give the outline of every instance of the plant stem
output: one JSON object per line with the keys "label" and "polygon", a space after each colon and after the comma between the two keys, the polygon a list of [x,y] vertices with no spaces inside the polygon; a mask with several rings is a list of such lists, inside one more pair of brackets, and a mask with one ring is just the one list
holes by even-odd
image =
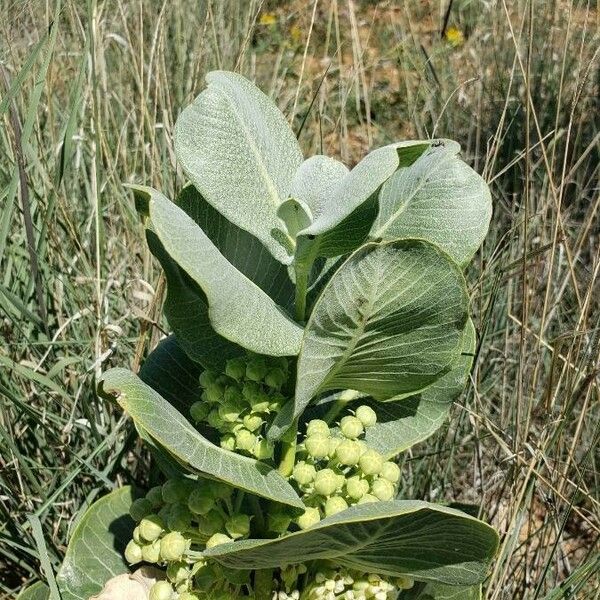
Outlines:
{"label": "plant stem", "polygon": [[260,569],[255,571],[254,582],[254,590],[255,594],[254,596],[255,600],[271,600],[273,584],[273,569]]}
{"label": "plant stem", "polygon": [[285,441],[282,442],[282,457],[278,469],[280,474],[285,477],[289,477],[292,473],[295,461],[295,457],[297,444],[297,435],[298,421],[296,419],[290,428],[285,434]]}
{"label": "plant stem", "polygon": [[332,404],[332,405],[326,414],[323,419],[327,424],[331,424],[331,423],[339,414],[347,404],[358,397],[359,397],[360,393],[354,390],[346,390],[339,395],[339,396]]}
{"label": "plant stem", "polygon": [[295,317],[297,321],[301,322],[305,320],[306,306],[306,301],[308,282],[308,271],[297,268],[296,273],[295,300]]}

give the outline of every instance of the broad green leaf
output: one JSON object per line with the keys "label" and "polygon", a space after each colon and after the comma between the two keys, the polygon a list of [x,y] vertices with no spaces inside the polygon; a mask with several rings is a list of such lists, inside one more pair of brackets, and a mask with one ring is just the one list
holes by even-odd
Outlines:
{"label": "broad green leaf", "polygon": [[487,232],[492,212],[490,191],[485,181],[472,169],[457,156],[461,148],[457,143],[448,141],[437,141],[411,165],[399,170],[384,183],[379,196],[380,212],[372,228],[371,237],[388,240],[404,237],[422,238],[435,243],[448,253],[456,262],[463,266],[471,259],[481,244]]}
{"label": "broad green leaf", "polygon": [[475,585],[484,579],[489,563],[496,552],[498,537],[495,531],[485,523],[453,509],[420,501],[396,501],[356,505],[322,521],[309,529],[271,540],[244,540],[217,546],[205,551],[205,555],[213,557],[225,566],[238,569],[255,569],[279,567],[283,564],[295,564],[318,559],[331,559],[338,565],[395,576],[407,575],[418,580],[440,582],[452,585]]}
{"label": "broad green leaf", "polygon": [[135,186],[137,192],[149,196],[149,212],[153,230],[168,254],[204,292],[208,301],[208,315],[213,328],[219,335],[254,352],[275,356],[298,354],[302,331],[267,294],[239,271],[225,258],[198,225],[181,209],[156,190],[141,186]]}
{"label": "broad green leaf", "polygon": [[467,320],[468,298],[464,279],[458,267],[439,248],[420,240],[399,240],[382,244],[370,243],[357,250],[336,272],[321,294],[308,321],[299,358],[294,416],[299,416],[313,398],[326,391],[352,389],[367,394],[377,400],[406,397],[426,388],[450,370],[460,354],[463,332]]}
{"label": "broad green leaf", "polygon": [[263,463],[223,449],[213,444],[199,433],[182,414],[156,392],[130,371],[116,368],[104,373],[99,382],[99,392],[105,395],[115,396],[118,403],[151,438],[171,454],[173,458],[193,472],[206,475],[257,495],[288,505],[301,508],[302,503],[289,483],[274,469]]}
{"label": "broad green leaf", "polygon": [[257,237],[279,261],[286,263],[291,261],[291,246],[277,213],[278,206],[288,198],[292,181],[303,157],[297,141],[285,118],[271,100],[249,81],[235,73],[216,71],[208,74],[206,79],[208,86],[181,114],[175,126],[175,151],[178,160],[187,176],[208,202],[233,223]]}
{"label": "broad green leaf", "polygon": [[435,583],[417,583],[412,589],[404,592],[400,595],[400,600],[481,600],[481,585],[467,587],[459,586],[452,586]]}
{"label": "broad green leaf", "polygon": [[117,575],[128,572],[128,568],[122,556],[125,547],[130,539],[135,524],[129,515],[129,507],[134,498],[132,487],[123,487],[101,498],[91,505],[78,523],[71,537],[63,563],[57,576],[57,580],[62,600],[85,600],[101,591],[106,581]]}
{"label": "broad green leaf", "polygon": [[50,590],[48,586],[44,583],[38,581],[25,589],[18,595],[16,600],[50,600]]}
{"label": "broad green leaf", "polygon": [[187,185],[178,195],[176,202],[201,228],[227,260],[238,270],[270,296],[279,306],[288,307],[292,305],[294,297],[294,286],[288,274],[288,268],[274,258],[261,242],[249,233],[233,224],[210,205],[192,185]]}

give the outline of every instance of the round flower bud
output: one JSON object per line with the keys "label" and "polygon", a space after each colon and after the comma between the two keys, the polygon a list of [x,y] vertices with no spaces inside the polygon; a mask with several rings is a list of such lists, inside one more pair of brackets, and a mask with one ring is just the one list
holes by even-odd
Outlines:
{"label": "round flower bud", "polygon": [[255,413],[251,413],[243,417],[243,424],[249,431],[254,432],[260,428],[263,425],[264,421],[260,414]]}
{"label": "round flower bud", "polygon": [[129,513],[134,521],[139,522],[146,516],[153,513],[153,507],[151,502],[146,498],[140,498],[133,501],[129,509]]}
{"label": "round flower bud", "polygon": [[167,520],[170,513],[171,508],[172,504],[164,504],[157,514],[165,524]]}
{"label": "round flower bud", "polygon": [[283,405],[287,400],[285,396],[278,392],[270,394],[270,399],[269,410],[276,412],[280,410]]}
{"label": "round flower bud", "polygon": [[265,377],[265,381],[266,385],[276,390],[280,390],[285,383],[287,379],[287,373],[283,369],[279,368],[271,368],[267,373]]}
{"label": "round flower bud", "polygon": [[411,577],[405,576],[400,576],[395,579],[395,584],[399,589],[404,590],[413,589],[415,581]]}
{"label": "round flower bud", "polygon": [[185,531],[191,526],[192,515],[187,505],[181,504],[174,504],[171,509],[167,519],[167,527],[172,531]]}
{"label": "round flower bud", "polygon": [[233,488],[229,485],[221,481],[215,481],[211,480],[208,482],[213,495],[217,499],[222,499],[224,500],[230,498],[233,492]]}
{"label": "round flower bud", "polygon": [[382,501],[388,501],[393,499],[395,490],[393,484],[387,480],[382,478],[379,478],[373,482],[371,486],[371,490],[372,494]]}
{"label": "round flower bud", "polygon": [[211,489],[207,486],[197,486],[191,493],[188,499],[188,507],[193,514],[206,515],[214,506],[215,500]]}
{"label": "round flower bud", "polygon": [[305,461],[301,461],[294,466],[293,471],[293,478],[301,485],[307,485],[313,481],[316,474],[316,470],[314,466],[306,463]]}
{"label": "round flower bud", "polygon": [[219,403],[223,400],[224,390],[224,386],[218,383],[214,383],[206,388],[206,397],[210,403]]}
{"label": "round flower bud", "polygon": [[395,463],[391,461],[387,461],[383,463],[380,473],[381,477],[393,483],[397,483],[400,478],[400,470],[399,466]]}
{"label": "round flower bud", "polygon": [[171,503],[186,502],[189,494],[193,486],[192,480],[186,480],[182,478],[180,479],[170,479],[165,482],[162,487],[162,494],[163,500],[167,503]]}
{"label": "round flower bud", "polygon": [[167,534],[160,540],[160,554],[162,559],[166,561],[180,561],[187,548],[187,541],[181,533],[175,531]]}
{"label": "round flower bud", "polygon": [[258,441],[254,447],[252,451],[255,457],[259,460],[267,460],[273,457],[274,447],[273,449],[273,444],[268,441],[268,440],[263,438]]}
{"label": "round flower bud", "polygon": [[307,437],[315,435],[321,435],[327,437],[330,435],[330,429],[328,425],[325,421],[318,419],[313,419],[307,424],[306,435]]}
{"label": "round flower bud", "polygon": [[225,371],[226,375],[238,381],[244,377],[246,369],[246,359],[243,357],[237,357],[227,361],[226,364]]}
{"label": "round flower bud", "polygon": [[127,562],[132,565],[141,562],[143,559],[141,546],[137,544],[134,540],[130,540],[125,549],[124,555]]}
{"label": "round flower bud", "polygon": [[274,512],[270,512],[267,519],[269,532],[270,531],[274,533],[282,534],[288,531],[290,524],[292,520],[291,516],[285,512],[280,510],[275,510]]}
{"label": "round flower bud", "polygon": [[139,525],[139,532],[142,538],[147,542],[151,542],[159,538],[165,528],[164,522],[158,515],[154,514],[143,518]]}
{"label": "round flower bud", "polygon": [[236,443],[236,448],[248,452],[252,451],[257,441],[257,437],[245,428],[240,430],[235,433]]}
{"label": "round flower bud", "polygon": [[328,457],[329,456],[335,456],[336,451],[338,446],[339,446],[342,441],[342,439],[335,437],[330,437],[328,441],[329,445]]}
{"label": "round flower bud", "polygon": [[197,401],[192,404],[190,408],[190,415],[193,421],[197,423],[204,421],[207,417],[210,410],[210,406],[208,403],[201,401]]}
{"label": "round flower bud", "polygon": [[141,549],[142,553],[142,557],[145,562],[153,563],[157,563],[160,559],[160,540],[156,540],[151,543],[143,545]]}
{"label": "round flower bud", "polygon": [[268,368],[263,358],[253,358],[247,362],[245,375],[249,380],[257,382],[261,382],[267,374]]}
{"label": "round flower bud", "polygon": [[242,391],[242,395],[247,402],[251,403],[262,390],[259,385],[255,382],[251,381],[247,381],[243,384]]}
{"label": "round flower bud", "polygon": [[212,510],[207,514],[199,517],[198,522],[199,522],[198,529],[201,534],[209,537],[223,529],[224,525],[224,520],[220,513],[216,510]]}
{"label": "round flower bud", "polygon": [[132,535],[133,541],[135,541],[140,546],[145,542],[141,536],[140,532],[139,531],[139,526],[136,526],[133,531]]}
{"label": "round flower bud", "polygon": [[170,562],[167,567],[166,573],[168,578],[172,583],[177,584],[187,580],[190,576],[191,572],[186,563],[182,561],[176,562]]}
{"label": "round flower bud", "polygon": [[310,457],[317,459],[325,458],[328,454],[329,450],[329,438],[319,434],[320,435],[312,435],[304,439],[304,444],[307,452]]}
{"label": "round flower bud", "polygon": [[369,489],[369,483],[365,480],[357,476],[353,476],[346,480],[345,484],[347,493],[350,498],[356,501],[360,500],[364,495],[368,493]]}
{"label": "round flower bud", "polygon": [[230,451],[234,451],[236,447],[236,437],[232,434],[225,434],[220,440],[220,444],[221,448]]}
{"label": "round flower bud", "polygon": [[379,500],[378,498],[370,494],[365,494],[358,502],[358,504],[370,503],[374,502],[378,502]]}
{"label": "round flower bud", "polygon": [[307,507],[304,513],[295,520],[300,529],[304,530],[318,523],[321,519],[320,513],[318,508],[311,507]]}
{"label": "round flower bud", "polygon": [[179,600],[201,600],[198,598],[200,597],[195,594],[188,591],[182,593],[180,593],[178,599]]}
{"label": "round flower bud", "polygon": [[352,466],[358,463],[361,453],[360,446],[353,440],[345,439],[337,447],[335,453],[336,459],[343,465],[347,465]]}
{"label": "round flower bud", "polygon": [[267,413],[270,409],[271,403],[271,399],[267,393],[261,390],[248,402],[250,402],[253,412],[260,413]]}
{"label": "round flower bud", "polygon": [[248,536],[250,531],[250,516],[243,514],[238,514],[229,518],[225,523],[225,528],[231,537],[231,538],[236,539]]}
{"label": "round flower bud", "polygon": [[223,398],[225,402],[232,402],[243,403],[244,399],[242,393],[241,388],[236,385],[229,385],[225,390]]}
{"label": "round flower bud", "polygon": [[323,496],[330,496],[336,491],[339,485],[339,477],[332,469],[326,468],[316,473],[314,481],[314,488],[317,493]]}
{"label": "round flower bud", "polygon": [[228,543],[234,541],[230,537],[222,533],[216,533],[212,535],[206,543],[206,548],[211,548],[223,544]]}
{"label": "round flower bud", "polygon": [[199,379],[199,383],[201,387],[206,388],[215,383],[217,379],[217,375],[213,371],[209,370],[205,370],[200,374]]}
{"label": "round flower bud", "polygon": [[244,409],[244,405],[240,402],[232,401],[228,401],[220,405],[218,409],[218,413],[222,420],[226,423],[233,423],[237,421],[241,413]]}
{"label": "round flower bud", "polygon": [[170,583],[166,581],[157,581],[151,588],[148,596],[149,600],[171,600],[173,596],[173,589]]}
{"label": "round flower bud", "polygon": [[163,505],[162,490],[162,486],[153,486],[146,494],[146,499],[149,500],[153,508],[158,508]]}
{"label": "round flower bud", "polygon": [[324,510],[326,516],[330,516],[342,511],[348,508],[348,504],[342,497],[338,496],[334,496],[327,499]]}
{"label": "round flower bud", "polygon": [[351,416],[346,416],[341,419],[340,424],[340,428],[342,433],[346,438],[353,439],[357,438],[364,432],[364,428],[362,423],[357,417]]}
{"label": "round flower bud", "polygon": [[359,462],[360,467],[362,471],[365,475],[373,475],[378,474],[381,470],[384,461],[382,455],[378,452],[372,449],[369,449],[360,457]]}
{"label": "round flower bud", "polygon": [[223,424],[223,422],[219,414],[218,409],[213,409],[208,415],[206,419],[206,423],[211,427],[215,429],[219,430]]}
{"label": "round flower bud", "polygon": [[377,421],[377,416],[374,410],[370,406],[366,405],[360,405],[356,410],[356,416],[361,422],[365,428],[375,425]]}

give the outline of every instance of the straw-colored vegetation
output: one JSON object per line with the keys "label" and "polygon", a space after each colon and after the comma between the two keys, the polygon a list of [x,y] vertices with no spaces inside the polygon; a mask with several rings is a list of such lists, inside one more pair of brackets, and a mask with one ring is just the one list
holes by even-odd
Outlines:
{"label": "straw-colored vegetation", "polygon": [[164,332],[165,322],[158,322],[165,284],[146,247],[130,194],[122,183],[140,181],[169,193],[179,188],[172,148],[173,125],[179,111],[203,86],[203,74],[214,68],[235,69],[250,77],[275,98],[293,126],[307,155],[322,150],[351,164],[368,149],[401,138],[450,137],[462,143],[464,157],[490,182],[495,203],[491,232],[469,275],[479,337],[473,380],[441,432],[402,459],[401,492],[408,497],[468,502],[502,532],[500,553],[486,585],[486,599],[600,598],[600,483],[598,442],[600,415],[600,133],[598,8],[595,1],[529,0],[313,0],[309,2],[241,0],[1,0],[0,5],[0,328],[0,598],[10,598],[28,581],[49,576],[61,560],[72,524],[92,500],[128,479],[145,487],[154,476],[129,420],[94,394],[95,376],[112,365],[137,367]]}

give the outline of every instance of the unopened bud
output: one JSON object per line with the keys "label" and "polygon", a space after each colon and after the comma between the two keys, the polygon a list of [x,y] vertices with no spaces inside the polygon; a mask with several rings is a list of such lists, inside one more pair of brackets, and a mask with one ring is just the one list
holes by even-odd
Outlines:
{"label": "unopened bud", "polygon": [[209,404],[203,401],[197,401],[192,404],[190,408],[190,415],[193,421],[197,423],[204,421],[207,417],[211,409]]}
{"label": "unopened bud", "polygon": [[391,461],[387,461],[383,463],[380,474],[381,476],[392,483],[397,483],[400,478],[400,470],[399,466],[395,463]]}
{"label": "unopened bud", "polygon": [[369,489],[369,483],[365,480],[357,476],[353,476],[346,480],[345,484],[347,493],[350,498],[356,501],[360,500],[364,495],[368,493]]}
{"label": "unopened bud", "polygon": [[149,600],[171,600],[173,597],[173,589],[170,583],[166,581],[157,581],[151,588],[148,596]]}
{"label": "unopened bud", "polygon": [[205,370],[200,374],[199,379],[200,386],[204,388],[208,387],[216,382],[217,376],[213,371],[209,370]]}
{"label": "unopened bud", "polygon": [[231,537],[231,538],[236,539],[248,536],[250,529],[250,516],[243,514],[238,514],[229,518],[225,523],[225,528]]}
{"label": "unopened bud", "polygon": [[226,365],[225,370],[226,375],[238,381],[244,377],[246,369],[246,359],[243,357],[237,357],[227,361]]}
{"label": "unopened bud", "polygon": [[167,567],[166,573],[168,578],[172,583],[177,584],[187,580],[190,576],[190,570],[185,562],[181,561],[176,562],[170,562]]}
{"label": "unopened bud", "polygon": [[193,483],[191,480],[181,479],[169,479],[162,485],[162,492],[163,500],[167,503],[171,503],[186,502],[190,492],[193,487]]}
{"label": "unopened bud", "polygon": [[341,419],[340,424],[340,429],[342,433],[346,438],[353,439],[357,438],[364,432],[364,428],[362,423],[357,417],[351,416],[346,416]]}
{"label": "unopened bud", "polygon": [[343,465],[347,465],[351,466],[357,464],[361,455],[361,448],[355,441],[348,439],[344,439],[337,447],[335,454],[338,461]]}
{"label": "unopened bud", "polygon": [[211,548],[223,544],[228,543],[234,541],[230,537],[222,533],[216,533],[212,535],[206,543],[206,548]]}
{"label": "unopened bud", "polygon": [[160,540],[156,540],[148,544],[143,545],[141,549],[142,553],[143,561],[151,563],[155,563],[159,562],[160,558]]}
{"label": "unopened bud", "polygon": [[318,419],[313,419],[307,424],[306,435],[307,437],[315,435],[321,435],[327,437],[330,435],[330,429],[328,425],[325,421]]}
{"label": "unopened bud", "polygon": [[125,549],[124,555],[127,562],[132,565],[141,562],[143,559],[142,550],[141,546],[137,544],[133,539],[127,545]]}
{"label": "unopened bud", "polygon": [[230,451],[234,451],[236,447],[236,440],[235,435],[231,434],[225,434],[220,440],[220,446],[224,449]]}
{"label": "unopened bud", "polygon": [[358,502],[357,504],[363,504],[367,503],[378,502],[379,500],[378,498],[370,494],[365,494]]}
{"label": "unopened bud", "polygon": [[226,423],[233,423],[237,421],[239,417],[241,412],[244,410],[244,406],[240,402],[232,401],[228,401],[220,405],[218,409],[218,413],[222,420]]}
{"label": "unopened bud", "polygon": [[218,383],[214,383],[206,388],[206,397],[210,403],[219,403],[223,400],[224,390],[225,389],[223,385]]}
{"label": "unopened bud", "polygon": [[374,410],[370,406],[366,405],[362,405],[357,408],[355,413],[356,417],[360,420],[364,427],[369,427],[375,425],[377,421],[377,416]]}
{"label": "unopened bud", "polygon": [[143,518],[139,526],[139,531],[142,538],[147,542],[151,542],[159,538],[165,528],[164,522],[158,515],[154,514]]}
{"label": "unopened bud", "polygon": [[287,374],[283,369],[279,368],[271,368],[267,373],[265,377],[265,383],[270,387],[276,390],[280,390],[285,383],[287,379]]}
{"label": "unopened bud", "polygon": [[235,433],[236,443],[236,447],[241,450],[248,452],[252,452],[257,440],[256,436],[245,428],[240,430]]}
{"label": "unopened bud", "polygon": [[273,449],[273,444],[266,439],[263,438],[258,441],[254,447],[252,451],[257,460],[264,461],[262,460],[267,460],[273,457],[274,447]]}
{"label": "unopened bud", "polygon": [[162,486],[155,486],[148,491],[146,495],[146,499],[150,501],[151,505],[156,509],[163,505],[162,491]]}
{"label": "unopened bud", "polygon": [[282,534],[288,531],[290,524],[292,520],[291,516],[285,512],[280,510],[277,510],[268,514],[268,529],[273,532],[278,534]]}
{"label": "unopened bud", "polygon": [[415,581],[411,577],[405,576],[400,576],[398,577],[397,577],[395,582],[396,582],[397,587],[401,589],[401,590],[405,590],[412,589],[414,586]]}
{"label": "unopened bud", "polygon": [[314,466],[302,461],[294,465],[293,474],[293,478],[301,485],[306,485],[310,483],[314,480],[316,474],[316,470]]}
{"label": "unopened bud", "polygon": [[304,443],[307,452],[310,457],[317,459],[325,458],[329,452],[329,439],[323,435],[319,434],[315,434],[305,438]]}
{"label": "unopened bud", "polygon": [[323,496],[329,496],[335,492],[339,485],[339,476],[331,469],[327,468],[317,472],[314,481],[314,488],[317,493]]}
{"label": "unopened bud", "polygon": [[369,449],[360,457],[359,462],[360,467],[362,471],[365,475],[373,475],[378,474],[381,470],[384,461],[382,455],[378,452],[372,449]]}
{"label": "unopened bud", "polygon": [[134,521],[139,522],[148,515],[153,513],[153,506],[151,502],[146,498],[140,498],[135,500],[134,500],[130,506],[129,511],[130,516],[132,517]]}
{"label": "unopened bud", "polygon": [[187,541],[180,532],[170,532],[163,537],[160,542],[160,554],[162,559],[166,561],[180,561],[187,548]]}
{"label": "unopened bud", "polygon": [[252,381],[259,382],[263,380],[267,373],[268,369],[264,359],[259,358],[255,358],[250,360],[247,365],[245,374],[248,379]]}
{"label": "unopened bud", "polygon": [[371,489],[371,493],[375,496],[382,501],[388,501],[393,499],[395,490],[393,484],[387,480],[382,478],[379,478],[372,483]]}
{"label": "unopened bud", "polygon": [[224,522],[223,518],[219,512],[213,509],[209,513],[198,518],[198,531],[205,536],[209,537],[222,530],[224,526]]}
{"label": "unopened bud", "polygon": [[328,498],[325,504],[325,515],[330,516],[342,511],[348,508],[348,504],[342,497],[338,496],[335,496]]}
{"label": "unopened bud", "polygon": [[215,500],[211,489],[207,486],[197,486],[191,493],[188,499],[188,507],[193,514],[206,515],[214,506]]}
{"label": "unopened bud", "polygon": [[172,531],[185,531],[191,526],[192,515],[187,505],[181,504],[174,504],[171,509],[168,517],[167,518],[167,527]]}
{"label": "unopened bud", "polygon": [[263,425],[264,421],[260,414],[250,413],[243,418],[243,424],[249,431],[254,432],[260,428]]}
{"label": "unopened bud", "polygon": [[296,522],[300,528],[300,529],[304,530],[318,523],[321,519],[320,513],[318,508],[312,507],[307,507],[305,511],[301,516],[297,518]]}

